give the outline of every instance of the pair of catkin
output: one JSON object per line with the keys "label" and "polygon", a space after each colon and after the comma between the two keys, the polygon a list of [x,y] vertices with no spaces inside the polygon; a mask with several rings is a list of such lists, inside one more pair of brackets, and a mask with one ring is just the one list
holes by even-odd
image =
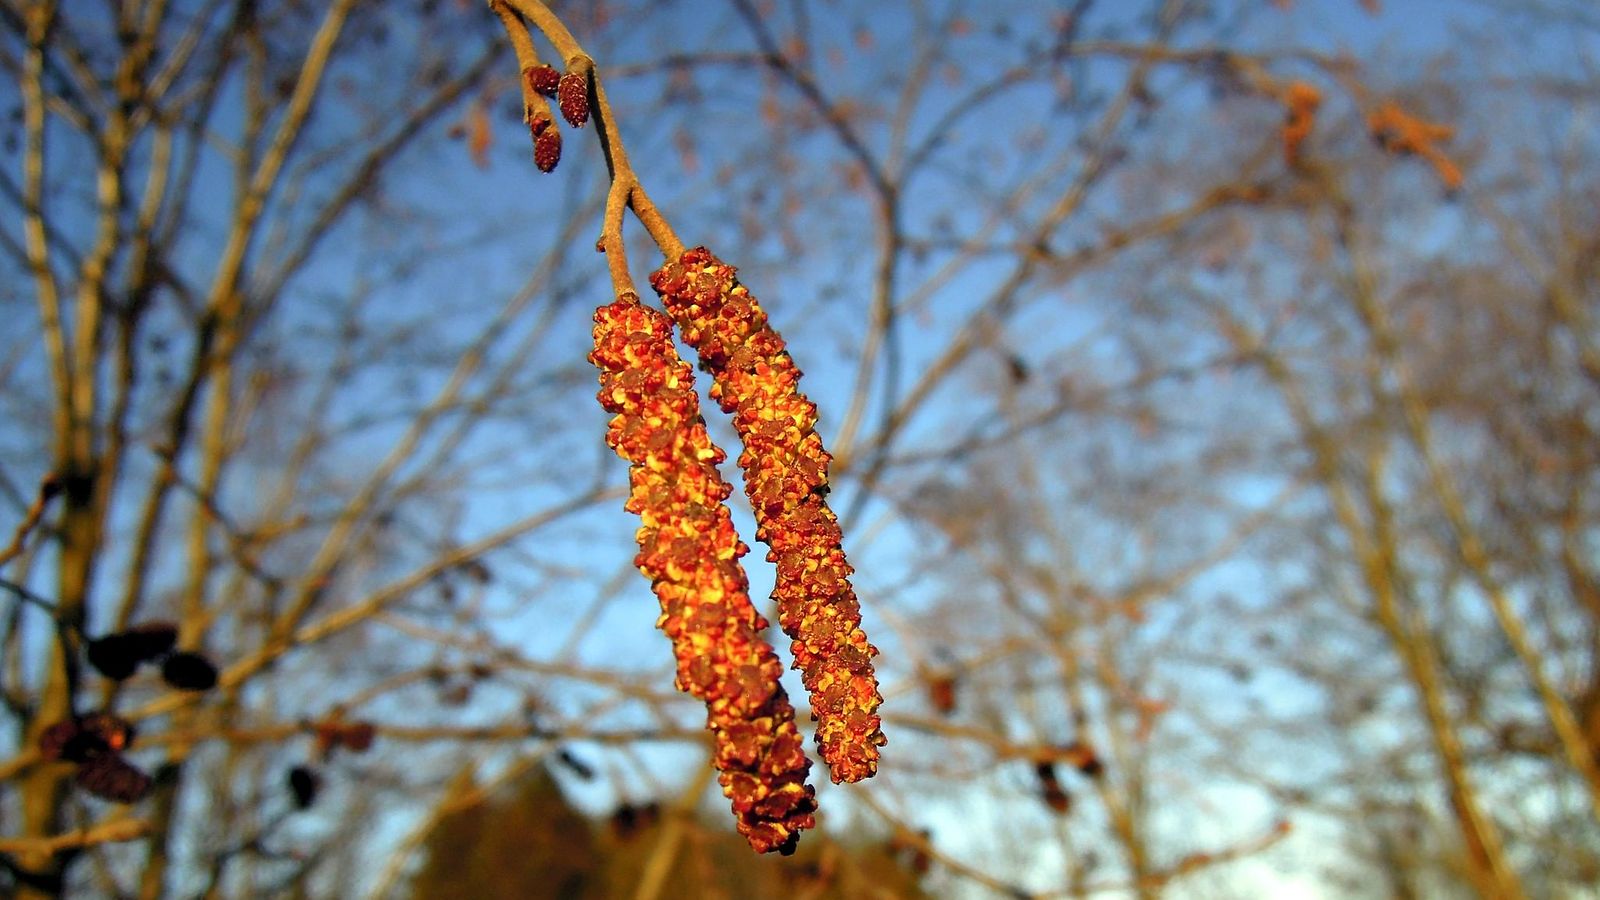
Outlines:
{"label": "pair of catkin", "polygon": [[641,517],[636,564],[652,584],[663,611],[657,623],[673,642],[679,688],[704,701],[720,783],[733,805],[740,831],[758,852],[792,852],[801,830],[814,826],[815,792],[805,781],[809,768],[790,703],[779,681],[782,665],[762,634],[768,623],[754,610],[740,559],[748,550],[733,526],[726,500],[732,490],[716,467],[726,458],[707,435],[690,367],[679,358],[673,341],[673,319],[714,379],[712,395],[732,417],[745,449],[739,460],[759,529],[777,573],[774,597],[816,718],[818,748],[835,782],[855,782],[874,774],[883,737],[876,709],[881,702],[871,661],[877,651],[865,638],[836,519],[825,503],[829,457],[815,431],[816,409],[798,390],[799,373],[754,298],[736,281],[733,270],[699,247],[657,271],[651,280],[672,318],[640,304],[630,293],[596,311],[592,361],[600,370],[600,403],[613,414],[606,442],[631,465],[628,509]]}

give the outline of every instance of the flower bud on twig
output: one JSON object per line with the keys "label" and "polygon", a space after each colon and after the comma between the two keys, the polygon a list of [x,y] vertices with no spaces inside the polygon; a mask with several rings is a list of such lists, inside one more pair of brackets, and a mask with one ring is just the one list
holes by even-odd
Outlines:
{"label": "flower bud on twig", "polygon": [[548,65],[530,66],[522,72],[531,90],[547,97],[552,97],[556,95],[560,76],[556,69]]}
{"label": "flower bud on twig", "polygon": [[534,159],[536,167],[543,172],[549,173],[557,166],[561,157],[562,142],[559,130],[550,126],[550,119],[536,118],[531,125],[534,135]]}
{"label": "flower bud on twig", "polygon": [[564,118],[574,127],[582,127],[588,119],[590,111],[588,80],[585,73],[579,70],[569,70],[560,77],[557,91],[558,103]]}

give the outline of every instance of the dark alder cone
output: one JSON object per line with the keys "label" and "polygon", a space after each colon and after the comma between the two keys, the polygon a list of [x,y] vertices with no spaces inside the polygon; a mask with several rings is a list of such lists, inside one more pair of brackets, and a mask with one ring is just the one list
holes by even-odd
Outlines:
{"label": "dark alder cone", "polygon": [[218,678],[218,671],[212,663],[200,654],[186,651],[172,654],[163,662],[162,677],[171,686],[182,690],[193,691],[207,691],[216,686]]}
{"label": "dark alder cone", "polygon": [[315,770],[305,766],[295,766],[289,771],[287,781],[296,809],[303,810],[310,808],[314,803],[321,786],[321,778]]}
{"label": "dark alder cone", "polygon": [[556,95],[561,75],[557,70],[548,65],[540,65],[527,68],[523,72],[524,77],[532,90],[547,97],[552,97]]}
{"label": "dark alder cone", "polygon": [[153,782],[149,775],[130,764],[118,754],[111,753],[95,757],[82,764],[76,774],[76,781],[80,787],[94,795],[113,802],[127,804],[136,802],[148,794]]}
{"label": "dark alder cone", "polygon": [[124,680],[132,676],[143,660],[134,653],[124,634],[112,634],[91,640],[87,643],[86,656],[91,666],[106,678],[118,681]]}
{"label": "dark alder cone", "polygon": [[671,640],[677,663],[677,687],[704,701],[719,781],[734,809],[738,829],[757,852],[793,852],[801,830],[814,827],[815,793],[805,780],[810,766],[790,703],[779,681],[783,666],[761,633],[768,625],[750,603],[746,575],[738,560],[748,551],[735,530],[725,501],[732,489],[716,467],[726,458],[707,435],[690,367],[677,356],[671,320],[628,295],[595,311],[593,363],[600,369],[600,404],[615,415],[608,427],[606,443],[631,464],[628,510],[641,516],[635,565],[650,579],[662,609],[657,624]]}
{"label": "dark alder cone", "polygon": [[135,736],[135,728],[128,721],[109,713],[95,713],[57,722],[44,730],[39,737],[40,754],[44,759],[81,763],[106,755],[116,753],[130,746]]}
{"label": "dark alder cone", "polygon": [[543,172],[551,172],[560,161],[562,144],[560,132],[557,128],[548,127],[550,123],[548,119],[536,118],[535,123],[543,122],[546,127],[542,130],[536,130],[534,140],[534,159],[536,167]]}
{"label": "dark alder cone", "polygon": [[122,680],[130,677],[139,665],[153,660],[171,651],[177,640],[177,627],[170,622],[151,622],[127,630],[107,635],[90,641],[87,647],[87,659],[93,667],[108,678]]}
{"label": "dark alder cone", "polygon": [[577,71],[569,71],[560,76],[557,93],[558,104],[565,119],[575,127],[582,127],[588,119],[590,112],[588,80],[584,73]]}
{"label": "dark alder cone", "polygon": [[876,710],[882,701],[871,660],[878,651],[866,639],[837,520],[825,500],[830,459],[816,431],[816,407],[798,390],[799,371],[755,298],[737,281],[734,270],[703,248],[692,249],[651,276],[651,282],[714,382],[710,394],[732,418],[745,447],[738,461],[758,526],[756,537],[768,545],[767,559],[776,564],[775,599],[782,629],[793,640],[794,667],[800,670],[817,723],[816,743],[835,783],[857,782],[874,775],[884,738]]}

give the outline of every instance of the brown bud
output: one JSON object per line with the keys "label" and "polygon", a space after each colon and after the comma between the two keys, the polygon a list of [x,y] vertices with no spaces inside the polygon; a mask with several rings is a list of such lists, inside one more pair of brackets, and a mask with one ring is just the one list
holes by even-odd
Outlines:
{"label": "brown bud", "polygon": [[588,80],[584,72],[570,70],[560,76],[557,93],[559,106],[564,117],[573,127],[582,127],[589,118],[590,110]]}

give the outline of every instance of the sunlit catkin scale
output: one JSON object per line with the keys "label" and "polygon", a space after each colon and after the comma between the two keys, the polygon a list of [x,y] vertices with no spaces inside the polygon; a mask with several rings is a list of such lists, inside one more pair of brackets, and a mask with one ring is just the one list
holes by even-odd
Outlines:
{"label": "sunlit catkin scale", "polygon": [[714,382],[711,395],[730,414],[745,446],[739,462],[758,525],[757,538],[769,545],[768,559],[776,564],[775,598],[781,627],[792,640],[793,653],[817,720],[817,745],[835,783],[856,782],[874,775],[884,740],[876,710],[882,702],[871,661],[878,651],[866,639],[837,520],[825,501],[830,458],[816,432],[816,407],[797,389],[800,373],[754,297],[735,279],[736,271],[703,248],[694,248],[652,275],[651,282]]}
{"label": "sunlit catkin scale", "polygon": [[736,813],[738,828],[757,852],[792,852],[801,830],[814,826],[814,791],[806,782],[809,766],[792,707],[778,680],[783,666],[760,632],[768,625],[750,603],[747,580],[739,560],[748,550],[735,531],[725,500],[732,490],[716,468],[725,455],[710,442],[699,409],[691,368],[677,356],[670,319],[627,296],[596,310],[592,361],[600,370],[600,404],[615,415],[608,428],[607,443],[631,464],[628,510],[641,516],[636,565],[650,580],[663,610],[657,624],[673,642],[678,687],[705,702],[719,780]]}

